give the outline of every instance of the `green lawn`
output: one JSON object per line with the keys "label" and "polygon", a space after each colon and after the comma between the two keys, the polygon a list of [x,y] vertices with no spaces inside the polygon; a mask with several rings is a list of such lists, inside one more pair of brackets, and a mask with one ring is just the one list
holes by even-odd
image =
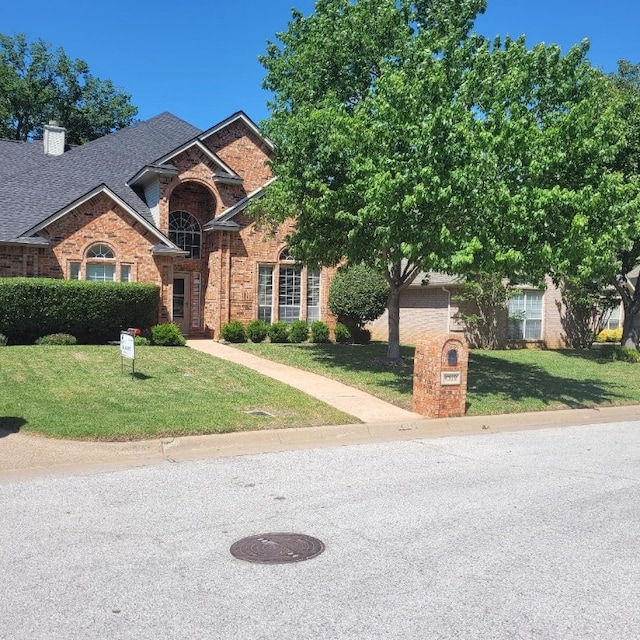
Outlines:
{"label": "green lawn", "polygon": [[[55,437],[111,440],[134,439],[175,435],[198,434],[332,424],[353,423],[354,419],[295,390],[244,368],[186,348],[143,347],[136,350],[135,377],[131,376],[131,361],[125,361],[125,373],[122,372],[119,348],[114,346],[13,346],[0,348],[0,429],[7,431],[25,430]],[[263,410],[274,417],[248,415],[249,410]]]}
{"label": "green lawn", "polygon": [[[608,351],[543,351],[529,350],[485,351],[473,350],[470,355],[467,407],[467,415],[478,415],[640,403],[640,365],[611,361],[607,356]],[[319,373],[359,388],[399,406],[411,410],[412,399],[413,347],[402,347],[402,355],[407,363],[407,367],[389,367],[384,364],[386,343],[373,343],[367,346],[332,344],[315,345],[261,344],[247,343],[238,347],[258,355]]]}

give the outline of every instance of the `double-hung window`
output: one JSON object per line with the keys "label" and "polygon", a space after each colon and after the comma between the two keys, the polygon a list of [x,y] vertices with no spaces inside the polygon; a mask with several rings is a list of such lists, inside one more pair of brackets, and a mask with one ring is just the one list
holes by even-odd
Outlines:
{"label": "double-hung window", "polygon": [[512,295],[509,301],[508,314],[509,318],[508,333],[508,338],[514,340],[542,340],[543,292],[534,290],[526,290],[521,293]]}

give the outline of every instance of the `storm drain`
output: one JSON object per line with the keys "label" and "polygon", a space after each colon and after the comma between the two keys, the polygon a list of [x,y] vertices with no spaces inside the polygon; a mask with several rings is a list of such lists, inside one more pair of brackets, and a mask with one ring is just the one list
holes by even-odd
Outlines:
{"label": "storm drain", "polygon": [[274,417],[273,414],[263,410],[251,410],[244,412],[250,415],[259,416],[270,417]]}
{"label": "storm drain", "polygon": [[234,543],[230,549],[231,554],[238,559],[249,562],[266,564],[289,563],[298,562],[314,558],[323,552],[325,548],[324,543],[318,539],[304,534],[292,533],[265,533],[244,538]]}

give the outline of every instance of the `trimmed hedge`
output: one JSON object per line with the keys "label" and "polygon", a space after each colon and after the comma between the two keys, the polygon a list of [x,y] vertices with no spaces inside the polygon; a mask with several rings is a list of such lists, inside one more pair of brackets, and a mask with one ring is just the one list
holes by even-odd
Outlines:
{"label": "trimmed hedge", "polygon": [[243,324],[238,320],[232,320],[229,322],[224,324],[221,329],[221,335],[224,340],[233,343],[247,343],[247,333]]}
{"label": "trimmed hedge", "polygon": [[6,335],[11,344],[33,344],[37,338],[48,334],[65,333],[74,335],[79,343],[99,344],[119,339],[119,330],[134,326],[146,331],[157,321],[159,306],[159,290],[158,286],[141,283],[104,283],[69,280],[36,278],[0,278],[0,331]]}

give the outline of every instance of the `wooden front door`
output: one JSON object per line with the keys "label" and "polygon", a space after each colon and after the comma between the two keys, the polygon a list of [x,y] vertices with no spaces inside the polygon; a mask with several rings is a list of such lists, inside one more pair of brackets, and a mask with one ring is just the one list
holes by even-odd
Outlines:
{"label": "wooden front door", "polygon": [[189,299],[190,281],[189,274],[184,273],[174,275],[173,282],[172,319],[180,328],[183,335],[188,336],[190,329],[190,310]]}

